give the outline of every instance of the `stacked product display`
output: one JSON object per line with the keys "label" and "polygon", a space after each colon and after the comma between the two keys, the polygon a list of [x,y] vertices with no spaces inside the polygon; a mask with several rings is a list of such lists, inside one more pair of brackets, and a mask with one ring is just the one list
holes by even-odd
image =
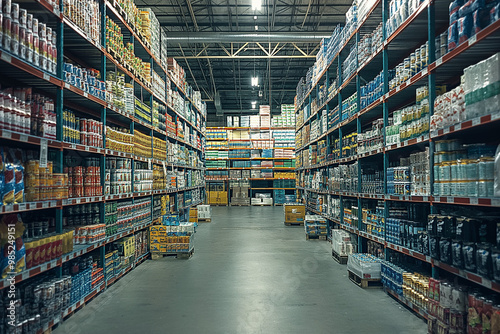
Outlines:
{"label": "stacked product display", "polygon": [[[273,118],[277,127],[270,127],[270,117],[269,106],[260,106],[259,115],[249,116],[228,116],[227,120],[233,125],[237,124],[242,126],[233,126],[226,128],[207,128],[206,175],[215,185],[222,181],[229,182],[226,186],[229,196],[228,201],[235,205],[281,205],[287,202],[295,202],[294,181],[296,175],[292,171],[295,166],[295,157],[294,153],[295,139],[292,126],[287,126],[291,121],[290,114],[294,109],[292,105],[282,105],[281,115]],[[218,203],[221,193],[218,186],[216,186],[213,193],[208,196]]]}
{"label": "stacked product display", "polygon": [[[346,14],[344,26],[335,28],[330,39],[322,41],[315,64],[298,83],[295,104],[297,124],[296,128],[298,197],[307,205],[307,209],[327,219],[329,232],[339,228],[355,234],[359,238],[358,251],[372,254],[387,261],[384,265],[384,284],[400,302],[409,306],[429,320],[429,333],[472,333],[489,332],[491,327],[483,328],[483,319],[487,322],[491,315],[489,303],[483,317],[482,308],[486,301],[475,297],[469,301],[475,311],[464,316],[462,307],[458,313],[449,305],[429,311],[426,291],[430,276],[482,288],[485,295],[500,291],[495,279],[498,242],[486,235],[494,236],[498,228],[496,224],[499,192],[495,192],[496,176],[495,162],[498,157],[498,139],[494,134],[498,132],[500,63],[498,46],[493,37],[500,26],[498,1],[449,1],[441,4],[417,0],[402,1],[356,1]],[[352,54],[355,49],[357,53],[357,63]],[[355,274],[362,279],[362,272]]]}

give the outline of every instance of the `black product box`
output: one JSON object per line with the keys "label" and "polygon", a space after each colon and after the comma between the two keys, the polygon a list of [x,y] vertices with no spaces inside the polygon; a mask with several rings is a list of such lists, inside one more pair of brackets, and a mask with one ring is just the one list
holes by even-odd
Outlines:
{"label": "black product box", "polygon": [[429,234],[429,255],[433,258],[438,259],[440,258],[439,254],[440,255],[439,251],[440,249],[440,244],[439,242],[440,238],[435,236],[430,236]]}
{"label": "black product box", "polygon": [[426,231],[422,231],[424,232],[419,233],[418,240],[418,246],[417,251],[425,255],[429,255],[429,237],[427,232]]}
{"label": "black product box", "polygon": [[500,281],[500,249],[496,248],[492,248],[492,259],[493,279],[497,281]]}
{"label": "black product box", "polygon": [[491,252],[491,245],[488,243],[478,243],[476,251],[476,260],[477,272],[478,274],[487,278],[491,278],[493,269],[492,263]]}
{"label": "black product box", "polygon": [[462,246],[462,242],[459,240],[453,240],[452,243],[451,247],[452,259],[452,265],[458,268],[462,269],[463,267],[463,259]]}
{"label": "black product box", "polygon": [[449,264],[451,264],[452,260],[451,251],[451,240],[447,238],[441,238],[439,242],[440,261]]}
{"label": "black product box", "polygon": [[464,267],[467,270],[474,272],[476,272],[476,244],[472,242],[464,242],[462,250]]}
{"label": "black product box", "polygon": [[465,234],[464,227],[464,221],[467,219],[464,217],[457,217],[455,220],[454,235],[453,239],[461,241],[466,241],[464,238],[464,232]]}
{"label": "black product box", "polygon": [[450,216],[438,216],[436,217],[437,221],[437,236],[445,238],[452,238],[454,234],[453,232],[454,222],[454,217]]}
{"label": "black product box", "polygon": [[437,234],[437,215],[429,215],[428,218],[427,227],[427,231],[429,236],[436,236]]}

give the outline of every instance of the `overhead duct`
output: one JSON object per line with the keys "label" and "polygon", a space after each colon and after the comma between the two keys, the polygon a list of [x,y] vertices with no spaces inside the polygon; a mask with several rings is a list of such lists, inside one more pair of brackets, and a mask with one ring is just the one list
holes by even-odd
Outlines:
{"label": "overhead duct", "polygon": [[167,32],[167,43],[183,44],[206,43],[244,43],[248,42],[259,43],[264,43],[268,42],[275,43],[313,43],[321,41],[321,39],[331,37],[331,34],[321,33],[293,33],[287,32],[265,33],[248,33],[226,32]]}

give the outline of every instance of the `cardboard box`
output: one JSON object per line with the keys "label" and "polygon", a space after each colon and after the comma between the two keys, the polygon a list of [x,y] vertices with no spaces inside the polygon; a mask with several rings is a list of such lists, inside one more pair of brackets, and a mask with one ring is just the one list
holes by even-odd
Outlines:
{"label": "cardboard box", "polygon": [[285,222],[294,223],[300,222],[304,222],[305,216],[305,206],[301,204],[286,204],[284,205],[285,217]]}

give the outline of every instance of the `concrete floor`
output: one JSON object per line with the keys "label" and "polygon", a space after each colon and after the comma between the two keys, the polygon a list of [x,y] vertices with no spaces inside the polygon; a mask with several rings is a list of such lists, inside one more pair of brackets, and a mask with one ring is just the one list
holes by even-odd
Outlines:
{"label": "concrete floor", "polygon": [[372,334],[377,333],[426,333],[426,324],[379,289],[363,290],[352,283],[347,277],[346,266],[337,264],[331,257],[331,245],[327,242],[315,240],[306,241],[303,227],[284,227],[282,207],[214,207],[212,223],[201,223],[196,234],[194,256],[188,260],[165,258],[155,261],[148,260],[120,280],[57,328],[54,334],[105,333],[128,333],[132,334],[161,333],[229,334],[258,333],[280,334],[311,333]]}

